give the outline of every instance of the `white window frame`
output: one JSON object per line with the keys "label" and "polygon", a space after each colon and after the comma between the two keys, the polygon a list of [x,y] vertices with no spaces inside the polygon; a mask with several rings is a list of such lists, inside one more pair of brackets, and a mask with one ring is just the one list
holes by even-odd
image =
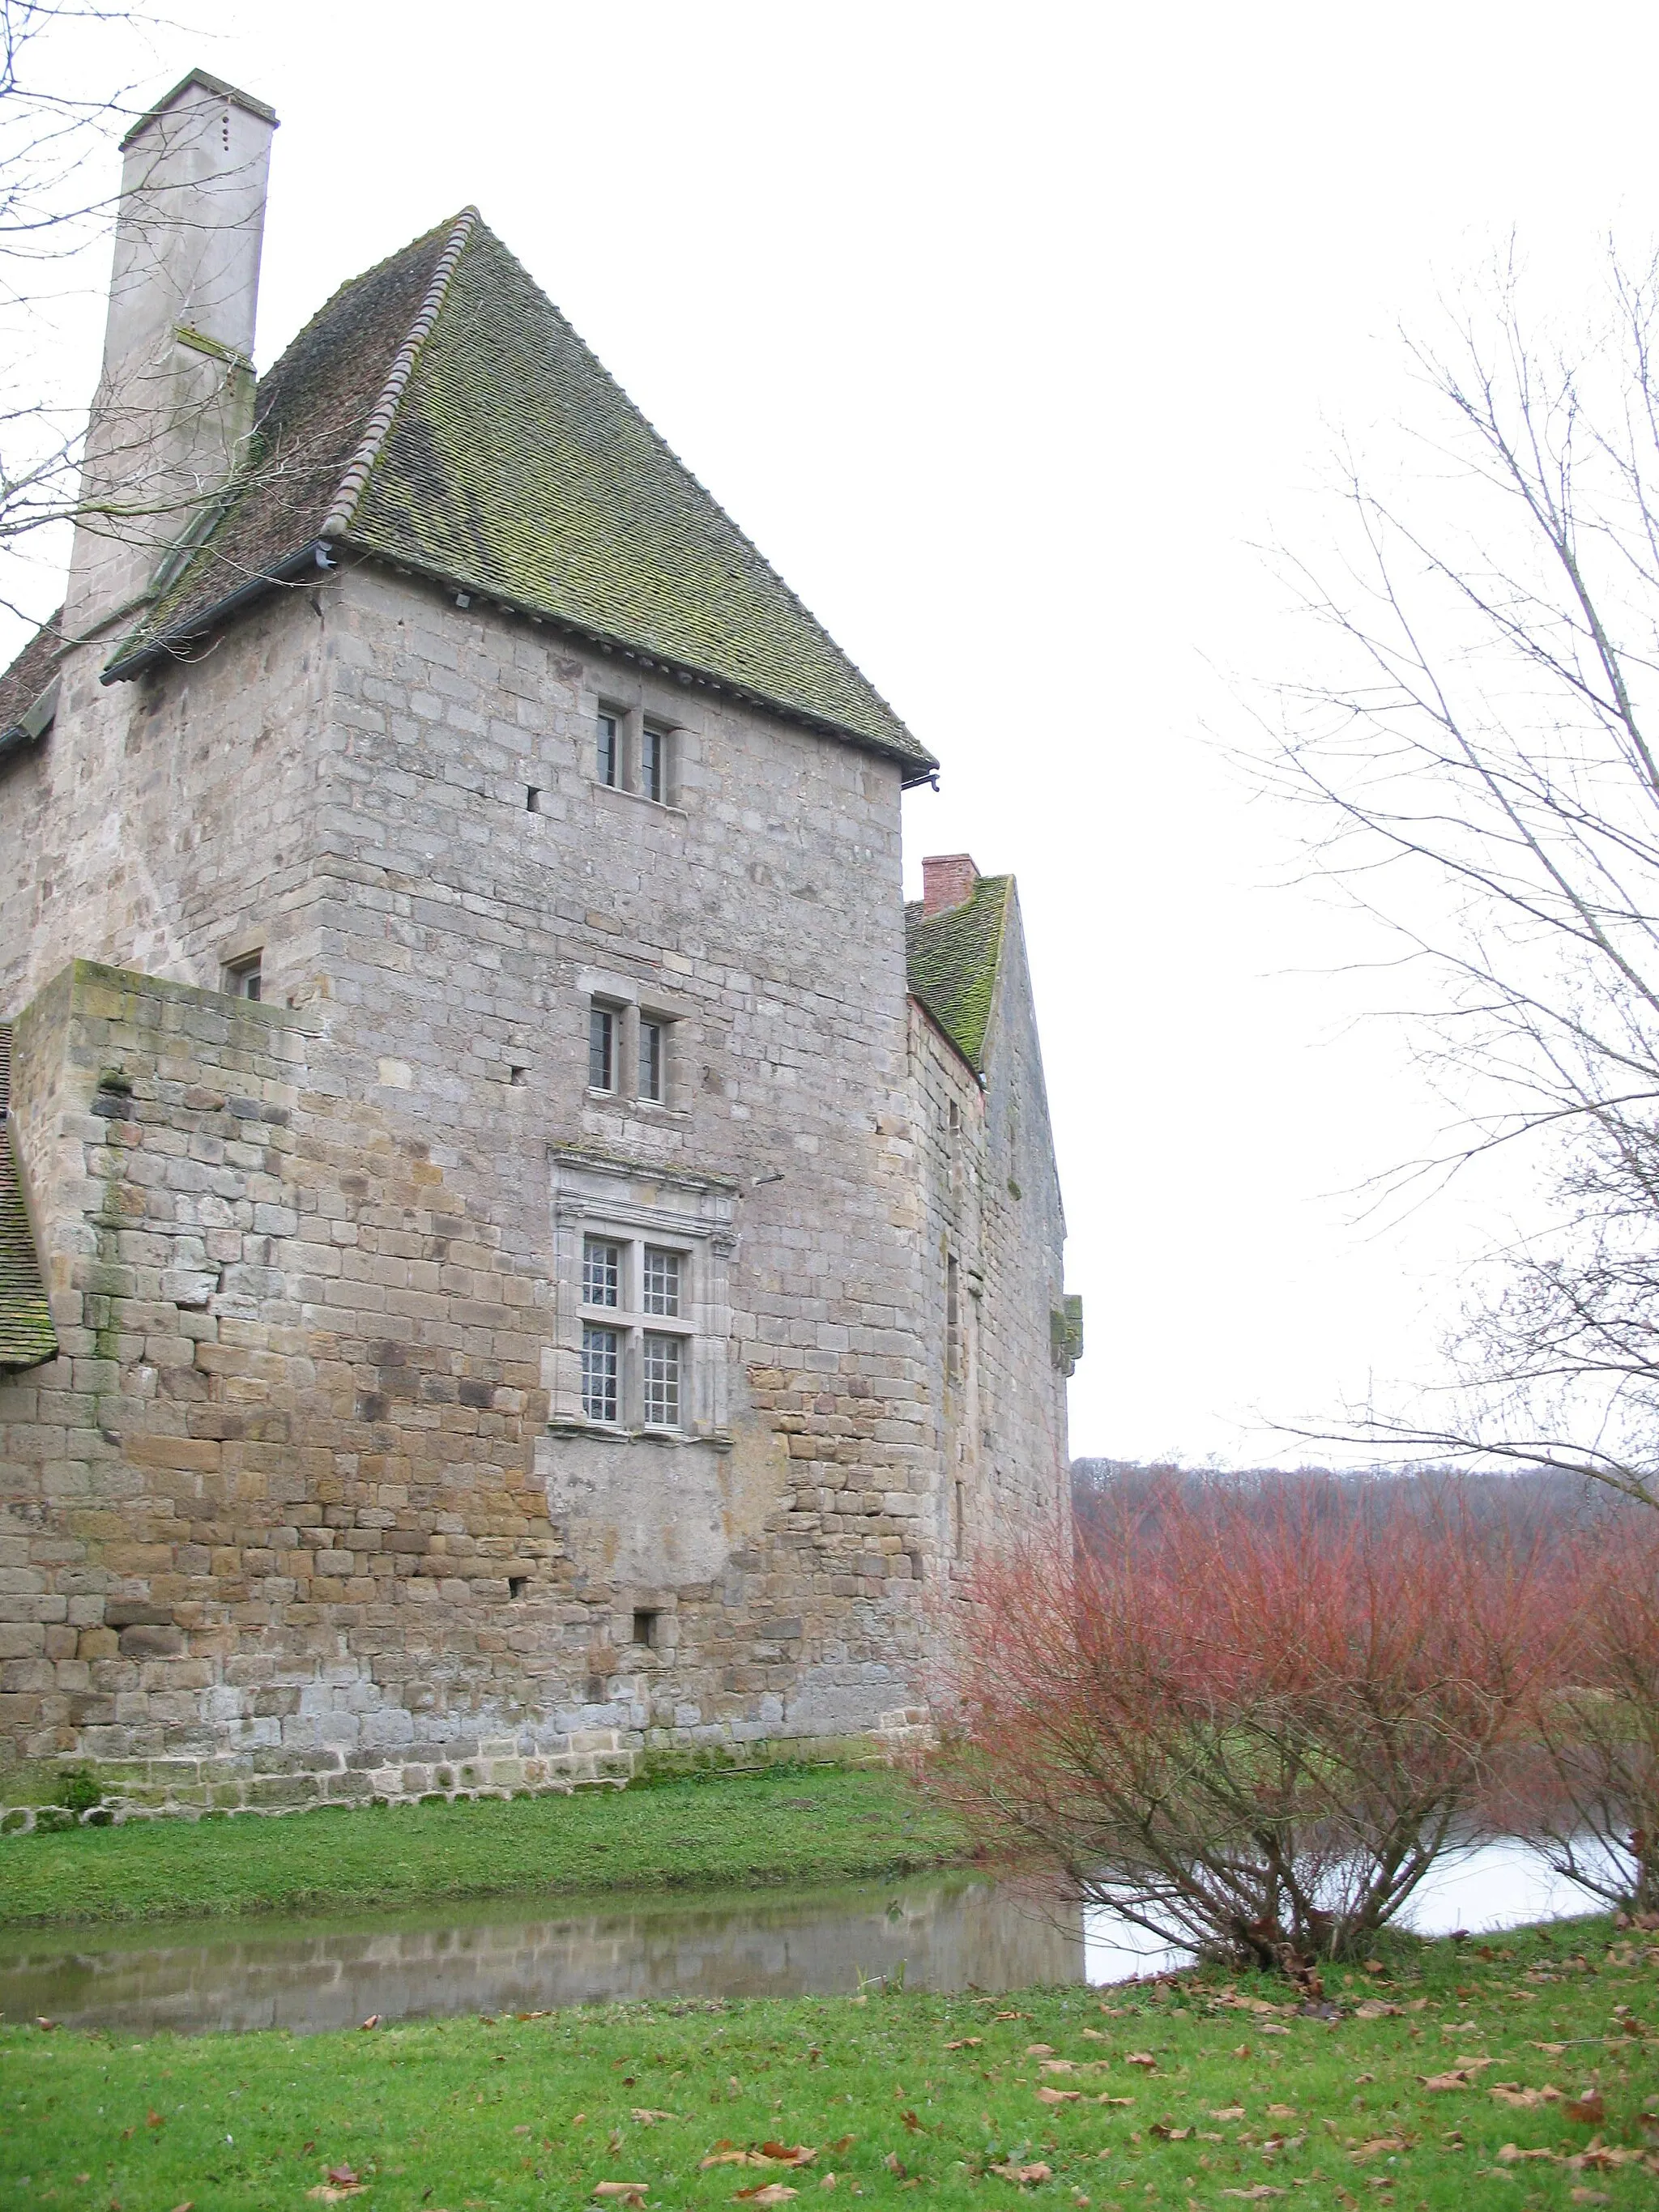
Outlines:
{"label": "white window frame", "polygon": [[[734,1243],[735,1185],[721,1178],[604,1160],[572,1147],[553,1147],[550,1155],[556,1308],[553,1345],[547,1361],[550,1426],[556,1431],[667,1441],[697,1439],[727,1443],[731,1319],[726,1275]],[[594,1421],[586,1412],[583,1359],[584,1329],[614,1328],[619,1339],[618,1415],[615,1423]],[[678,1423],[648,1423],[645,1419],[645,1337],[672,1336],[681,1343]],[[679,1311],[672,1316],[647,1311],[643,1268],[647,1247],[675,1253],[679,1261]],[[619,1246],[622,1260],[617,1305],[589,1305],[585,1297],[585,1257],[589,1238]]]}

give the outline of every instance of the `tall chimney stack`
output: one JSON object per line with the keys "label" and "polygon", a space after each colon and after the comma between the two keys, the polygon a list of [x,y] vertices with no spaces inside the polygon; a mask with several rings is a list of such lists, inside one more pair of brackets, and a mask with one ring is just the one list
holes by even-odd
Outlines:
{"label": "tall chimney stack", "polygon": [[980,876],[973,858],[965,854],[925,857],[922,863],[924,915],[928,916],[966,904],[972,897]]}
{"label": "tall chimney stack", "polygon": [[66,617],[70,634],[84,635],[134,612],[153,589],[161,557],[206,514],[238,465],[252,424],[254,382],[252,358],[270,145],[278,118],[267,105],[200,70],[193,70],[127,133],[101,377],[91,411]]}

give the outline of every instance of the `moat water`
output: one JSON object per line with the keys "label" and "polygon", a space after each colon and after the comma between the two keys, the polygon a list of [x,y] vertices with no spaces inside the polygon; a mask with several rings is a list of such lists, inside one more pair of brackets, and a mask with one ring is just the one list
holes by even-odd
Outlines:
{"label": "moat water", "polygon": [[[1184,1963],[1108,1911],[1044,1908],[1018,1885],[957,1874],[798,1893],[763,1891],[622,1900],[498,1899],[416,1916],[167,1923],[147,1931],[37,1929],[0,1936],[0,2015],[9,2022],[44,2016],[67,2026],[142,2033],[285,2029],[305,2033],[422,2016],[535,2011],[599,2001],[694,2002],[738,1997],[854,1993],[862,1982],[901,1976],[907,1989],[995,1991],[1045,1983],[1114,1981]],[[1444,1864],[1414,1899],[1410,1923],[1424,1934],[1486,1929],[1590,1909],[1590,1900],[1554,1878],[1522,1845],[1488,1845]]]}

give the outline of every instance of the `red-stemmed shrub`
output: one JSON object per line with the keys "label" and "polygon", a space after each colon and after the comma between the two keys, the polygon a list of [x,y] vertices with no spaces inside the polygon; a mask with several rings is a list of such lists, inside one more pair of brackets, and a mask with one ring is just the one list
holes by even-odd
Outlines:
{"label": "red-stemmed shrub", "polygon": [[1560,1560],[1571,1628],[1564,1666],[1565,1686],[1540,1698],[1535,1732],[1540,1752],[1517,1796],[1513,1825],[1534,1841],[1557,1871],[1600,1899],[1645,1917],[1659,1914],[1659,1514],[1646,1506],[1620,1504],[1576,1530]]}
{"label": "red-stemmed shrub", "polygon": [[1219,1480],[1136,1489],[1083,1549],[1064,1540],[980,1563],[951,1632],[952,1653],[935,1701],[945,1724],[932,1778],[994,1844],[1024,1845],[1062,1874],[1072,1895],[1109,1905],[1164,1941],[1300,1975],[1316,1960],[1363,1954],[1450,1841],[1471,1840],[1490,1820],[1501,1765],[1557,1676],[1563,1644],[1562,1580],[1541,1540],[1471,1517],[1455,1484],[1369,1486],[1360,1481],[1244,1489]]}

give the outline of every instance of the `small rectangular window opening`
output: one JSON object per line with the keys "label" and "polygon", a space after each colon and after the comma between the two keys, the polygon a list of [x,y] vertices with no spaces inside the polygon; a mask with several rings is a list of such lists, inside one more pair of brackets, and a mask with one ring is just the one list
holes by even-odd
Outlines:
{"label": "small rectangular window opening", "polygon": [[660,804],[665,799],[666,735],[662,730],[646,725],[641,736],[640,788],[642,795]]}
{"label": "small rectangular window opening", "polygon": [[960,1373],[960,1300],[959,1263],[955,1255],[946,1257],[946,1314],[947,1372],[954,1378]]}
{"label": "small rectangular window opening", "polygon": [[227,965],[224,969],[222,988],[231,995],[256,1002],[261,999],[261,970],[262,955],[256,954]]}
{"label": "small rectangular window opening", "polygon": [[601,708],[597,718],[597,779],[603,784],[612,787],[618,785],[620,767],[619,719],[615,712]]}
{"label": "small rectangular window opening", "polygon": [[539,809],[540,787],[526,787],[526,811],[538,812]]}
{"label": "small rectangular window opening", "polygon": [[582,1356],[582,1396],[585,1418],[614,1426],[617,1419],[619,1332],[610,1328],[586,1326],[583,1331]]}
{"label": "small rectangular window opening", "polygon": [[665,1024],[657,1020],[641,1019],[639,1027],[639,1096],[645,1100],[661,1103],[665,1096]]}
{"label": "small rectangular window opening", "polygon": [[509,1084],[514,1087],[523,1087],[528,1083],[528,1067],[524,1064],[509,1064]]}
{"label": "small rectangular window opening", "polygon": [[961,1124],[960,1108],[957,1101],[952,1099],[948,1103],[947,1114],[947,1124],[949,1132],[953,1135],[959,1133]]}
{"label": "small rectangular window opening", "polygon": [[588,1088],[608,1093],[615,1089],[616,1018],[611,1009],[593,1003],[590,1009]]}
{"label": "small rectangular window opening", "polygon": [[631,1640],[634,1644],[653,1649],[657,1643],[659,1613],[653,1610],[635,1610],[632,1618]]}
{"label": "small rectangular window opening", "polygon": [[520,1600],[526,1595],[528,1585],[528,1577],[521,1575],[508,1577],[509,1598],[514,1601]]}

